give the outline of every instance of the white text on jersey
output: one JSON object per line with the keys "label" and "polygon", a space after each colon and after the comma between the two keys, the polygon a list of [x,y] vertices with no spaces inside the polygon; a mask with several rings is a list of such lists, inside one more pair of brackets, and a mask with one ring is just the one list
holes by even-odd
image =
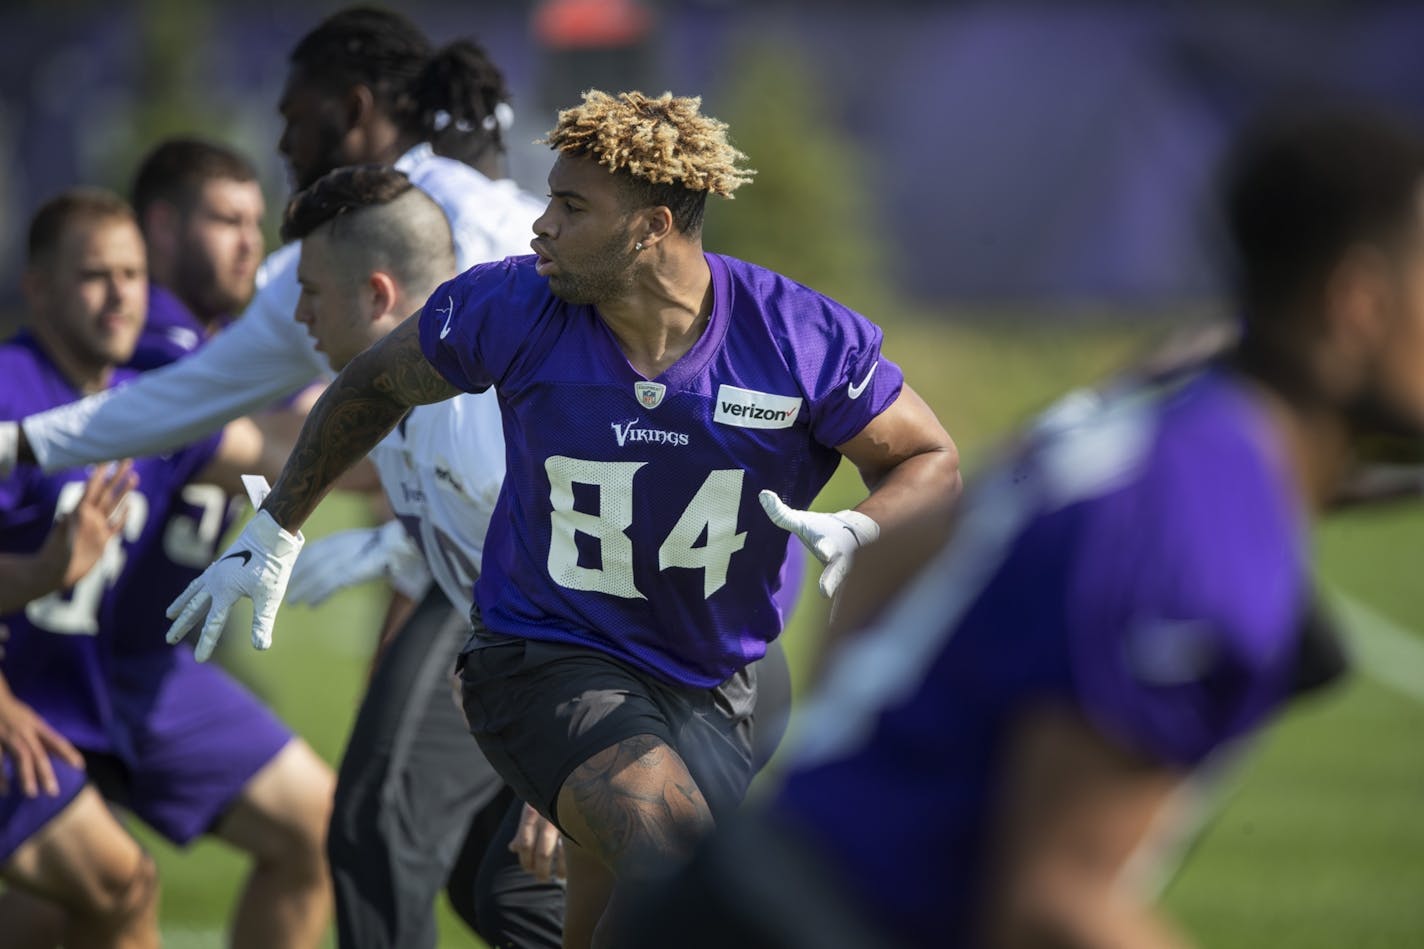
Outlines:
{"label": "white text on jersey", "polygon": [[638,427],[641,420],[635,418],[622,422],[611,423],[619,448],[629,444],[663,444],[677,446],[685,446],[689,444],[689,436],[683,433],[657,429]]}

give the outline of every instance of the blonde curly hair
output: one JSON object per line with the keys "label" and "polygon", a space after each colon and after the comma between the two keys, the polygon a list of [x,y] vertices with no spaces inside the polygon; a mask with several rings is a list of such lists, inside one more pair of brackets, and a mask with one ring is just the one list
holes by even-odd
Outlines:
{"label": "blonde curly hair", "polygon": [[701,97],[674,97],[669,91],[655,98],[633,90],[615,96],[598,90],[587,90],[581,105],[560,111],[556,125],[541,141],[563,154],[590,156],[613,172],[623,171],[652,185],[675,184],[692,191],[708,192],[730,199],[737,188],[750,181],[755,172],[737,165],[748,157],[727,142],[726,123],[700,113]]}

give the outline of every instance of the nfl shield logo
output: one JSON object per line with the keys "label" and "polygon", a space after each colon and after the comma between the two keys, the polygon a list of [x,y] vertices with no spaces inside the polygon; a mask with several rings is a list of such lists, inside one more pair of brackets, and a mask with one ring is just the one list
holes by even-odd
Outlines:
{"label": "nfl shield logo", "polygon": [[641,405],[647,409],[656,408],[663,400],[666,388],[664,384],[652,382],[637,382],[634,386],[636,396]]}

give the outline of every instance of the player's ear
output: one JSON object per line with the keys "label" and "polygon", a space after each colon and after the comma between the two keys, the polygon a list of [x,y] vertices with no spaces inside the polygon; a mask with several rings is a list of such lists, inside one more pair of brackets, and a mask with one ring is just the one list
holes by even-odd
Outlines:
{"label": "player's ear", "polygon": [[645,247],[650,247],[674,233],[675,227],[671,211],[665,206],[656,206],[645,211],[645,220],[643,226],[643,233],[637,237]]}
{"label": "player's ear", "polygon": [[1350,249],[1329,273],[1325,287],[1327,332],[1336,337],[1346,336],[1359,341],[1375,341],[1385,333],[1389,320],[1389,314],[1395,303],[1395,295],[1390,266],[1383,253],[1376,247],[1360,245]]}
{"label": "player's ear", "polygon": [[[388,273],[381,271],[373,271],[368,279],[369,319],[374,321],[390,315],[394,313],[398,317],[403,317],[405,307],[400,302],[399,289],[395,281]],[[401,312],[395,313],[399,307]]]}
{"label": "player's ear", "polygon": [[1354,391],[1364,380],[1361,375],[1368,373],[1381,346],[1387,343],[1391,312],[1395,304],[1395,289],[1390,278],[1390,264],[1378,248],[1358,244],[1346,252],[1329,272],[1323,288],[1322,339],[1331,356],[1319,368],[1327,389],[1337,396]]}
{"label": "player's ear", "polygon": [[355,129],[364,126],[370,119],[375,110],[375,98],[371,89],[364,84],[357,83],[348,89],[343,101],[347,129]]}

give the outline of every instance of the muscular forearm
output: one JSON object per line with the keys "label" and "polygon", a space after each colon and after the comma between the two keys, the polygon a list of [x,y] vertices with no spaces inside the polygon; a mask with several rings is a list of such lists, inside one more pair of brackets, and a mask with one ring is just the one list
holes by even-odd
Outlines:
{"label": "muscular forearm", "polygon": [[458,393],[425,359],[419,346],[418,317],[412,317],[383,339],[352,360],[312,408],[291,455],[263,508],[284,528],[296,532],[340,476],[379,443],[412,406],[448,399]]}
{"label": "muscular forearm", "polygon": [[284,337],[263,333],[265,327],[240,321],[196,354],[162,369],[155,370],[128,384],[23,419],[24,449],[48,471],[132,456],[158,454],[206,435],[225,423],[295,391],[311,379],[315,371],[307,351],[294,349]]}
{"label": "muscular forearm", "polygon": [[855,509],[869,517],[883,528],[910,520],[929,508],[946,508],[957,499],[962,488],[958,454],[951,444],[933,448],[912,456],[877,477],[866,475],[865,480],[872,492]]}
{"label": "muscular forearm", "polygon": [[[314,406],[276,483],[263,506],[282,527],[291,532],[296,532],[341,475],[367,454],[399,421],[411,407],[374,388],[356,361],[326,391]],[[351,379],[346,376],[353,368],[358,369]]]}
{"label": "muscular forearm", "polygon": [[63,579],[64,563],[52,562],[40,552],[33,554],[0,554],[0,614],[9,613],[19,610],[31,601],[59,589]]}

